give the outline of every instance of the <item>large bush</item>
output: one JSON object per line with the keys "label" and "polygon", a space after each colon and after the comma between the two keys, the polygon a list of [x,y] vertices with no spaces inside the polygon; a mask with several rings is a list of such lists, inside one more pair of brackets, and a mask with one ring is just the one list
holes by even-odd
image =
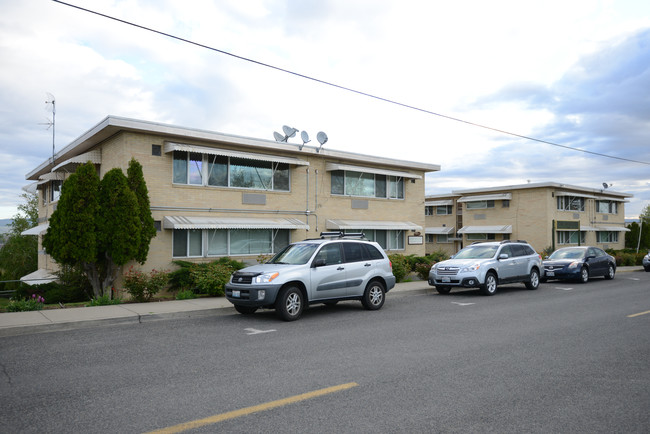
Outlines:
{"label": "large bush", "polygon": [[404,255],[398,254],[390,254],[388,256],[392,264],[392,270],[397,282],[401,282],[411,270],[408,261]]}
{"label": "large bush", "polygon": [[180,268],[170,273],[170,278],[171,290],[180,292],[190,290],[199,294],[206,294],[216,296],[224,295],[225,291],[225,285],[229,280],[231,274],[235,271],[246,267],[243,262],[226,257],[222,257],[215,261],[208,263],[194,263],[186,261],[175,261],[174,263]]}

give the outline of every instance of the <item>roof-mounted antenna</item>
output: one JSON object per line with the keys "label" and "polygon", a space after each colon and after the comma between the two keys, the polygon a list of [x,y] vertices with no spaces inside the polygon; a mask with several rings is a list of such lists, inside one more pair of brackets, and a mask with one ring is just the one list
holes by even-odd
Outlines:
{"label": "roof-mounted antenna", "polygon": [[45,105],[46,103],[45,109],[49,111],[50,109],[52,112],[52,121],[48,117],[46,123],[42,123],[42,125],[47,125],[48,127],[52,127],[52,166],[54,165],[55,157],[55,116],[56,112],[55,97],[50,93],[46,93],[46,98]]}
{"label": "roof-mounted antenna", "polygon": [[317,151],[319,154],[324,144],[328,141],[328,137],[326,133],[321,131],[317,135],[317,139],[320,144],[320,146],[317,150]]}

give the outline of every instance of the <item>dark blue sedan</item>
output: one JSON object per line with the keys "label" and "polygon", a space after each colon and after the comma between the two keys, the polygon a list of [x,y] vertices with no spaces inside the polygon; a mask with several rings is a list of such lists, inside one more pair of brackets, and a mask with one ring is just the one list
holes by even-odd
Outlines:
{"label": "dark blue sedan", "polygon": [[614,258],[598,247],[582,246],[561,248],[555,251],[547,258],[543,260],[544,276],[541,281],[545,281],[549,279],[576,280],[582,283],[586,283],[590,277],[602,276],[606,279],[614,279],[616,268],[616,263]]}

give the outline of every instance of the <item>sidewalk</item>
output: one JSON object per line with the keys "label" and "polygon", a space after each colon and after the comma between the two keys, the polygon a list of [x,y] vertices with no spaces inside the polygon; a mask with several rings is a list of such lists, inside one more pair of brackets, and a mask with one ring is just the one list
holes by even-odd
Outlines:
{"label": "sidewalk", "polygon": [[[12,312],[0,313],[0,337],[42,332],[73,329],[83,327],[92,327],[104,324],[136,323],[167,318],[183,318],[215,315],[234,314],[234,309],[231,303],[224,297],[212,297],[187,300],[179,300],[143,303],[128,303],[117,305],[73,308],[53,309],[25,312]],[[387,295],[388,299],[392,294],[410,291],[425,291],[431,288],[426,281],[399,282]],[[633,267],[619,267],[616,272],[644,271],[640,265]]]}

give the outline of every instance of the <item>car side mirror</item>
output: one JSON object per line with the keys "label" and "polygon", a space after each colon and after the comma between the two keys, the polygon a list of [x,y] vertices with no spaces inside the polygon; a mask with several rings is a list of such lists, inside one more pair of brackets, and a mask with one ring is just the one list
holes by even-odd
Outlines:
{"label": "car side mirror", "polygon": [[326,260],[324,259],[317,259],[312,263],[312,267],[314,268],[326,265]]}
{"label": "car side mirror", "polygon": [[508,254],[503,253],[498,256],[498,258],[499,260],[504,259],[508,259]]}

